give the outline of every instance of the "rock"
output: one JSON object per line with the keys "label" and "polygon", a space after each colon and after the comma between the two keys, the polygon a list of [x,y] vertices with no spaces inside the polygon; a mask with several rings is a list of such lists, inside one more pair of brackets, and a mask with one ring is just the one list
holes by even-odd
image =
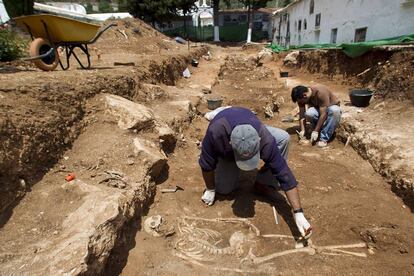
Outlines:
{"label": "rock", "polygon": [[297,62],[297,58],[299,55],[299,51],[293,51],[286,55],[286,56],[283,61],[284,63],[284,65],[297,65],[298,61]]}
{"label": "rock", "polygon": [[154,116],[152,110],[148,108],[143,105],[135,103],[122,97],[114,95],[105,95],[106,104],[108,109],[108,112],[118,119],[118,126],[122,129],[126,130],[131,129],[139,130],[146,129],[153,127],[154,123]]}
{"label": "rock", "polygon": [[150,101],[165,98],[168,96],[167,92],[158,85],[148,84],[141,84],[137,90],[137,92],[135,96],[134,95],[134,100],[139,100]]}
{"label": "rock", "polygon": [[167,125],[157,125],[156,127],[156,131],[158,132],[160,143],[161,148],[164,152],[169,153],[173,152],[175,148],[177,139],[174,131]]}
{"label": "rock", "polygon": [[158,148],[156,144],[150,141],[139,138],[134,138],[133,142],[134,146],[134,152],[136,156],[139,159],[144,161],[148,167],[149,173],[151,177],[155,178],[159,176],[162,172],[167,161],[167,158],[164,152]]}
{"label": "rock", "polygon": [[265,48],[259,52],[257,57],[258,63],[260,63],[264,64],[272,61],[273,59],[273,53],[271,49],[267,48]]}

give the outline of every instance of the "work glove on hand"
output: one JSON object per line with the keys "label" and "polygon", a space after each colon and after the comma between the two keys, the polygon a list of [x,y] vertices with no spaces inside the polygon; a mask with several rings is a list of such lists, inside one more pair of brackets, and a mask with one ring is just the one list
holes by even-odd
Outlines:
{"label": "work glove on hand", "polygon": [[313,131],[311,134],[311,138],[310,140],[312,143],[317,141],[318,139],[319,133],[317,131]]}
{"label": "work glove on hand", "polygon": [[215,192],[214,188],[213,190],[206,189],[203,194],[201,198],[203,202],[210,206],[214,204],[215,196]]}
{"label": "work glove on hand", "polygon": [[310,237],[312,233],[312,228],[311,226],[305,217],[303,213],[304,212],[294,213],[294,218],[299,231],[300,231],[301,235],[306,239]]}

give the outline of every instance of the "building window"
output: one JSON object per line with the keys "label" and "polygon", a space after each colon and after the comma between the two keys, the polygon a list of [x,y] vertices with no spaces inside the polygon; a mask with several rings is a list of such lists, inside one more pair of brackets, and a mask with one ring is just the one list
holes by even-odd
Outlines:
{"label": "building window", "polygon": [[299,20],[298,23],[298,31],[301,31],[302,27],[302,20]]}
{"label": "building window", "polygon": [[336,44],[337,40],[337,33],[338,29],[336,28],[335,28],[331,30],[331,38],[330,42],[333,44]]}
{"label": "building window", "polygon": [[316,13],[315,22],[315,26],[316,28],[320,27],[321,17],[321,13],[317,14]]}
{"label": "building window", "polygon": [[305,18],[304,20],[304,30],[308,29],[307,28],[307,22]]}
{"label": "building window", "polygon": [[311,0],[310,3],[310,14],[313,14],[314,12],[314,0]]}
{"label": "building window", "polygon": [[355,30],[355,35],[354,42],[364,42],[366,39],[367,27],[363,28],[360,28]]}

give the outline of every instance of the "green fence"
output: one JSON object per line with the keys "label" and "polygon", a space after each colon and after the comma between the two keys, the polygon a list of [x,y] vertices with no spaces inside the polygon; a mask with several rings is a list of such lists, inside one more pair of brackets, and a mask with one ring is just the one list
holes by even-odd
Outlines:
{"label": "green fence", "polygon": [[[176,36],[187,37],[194,41],[212,41],[214,38],[214,26],[198,27],[188,26],[185,31],[184,27],[182,27],[162,32],[165,34],[171,36]],[[237,42],[246,41],[247,37],[248,24],[242,25],[236,25],[220,26],[219,29],[220,37],[220,41],[227,42]],[[256,41],[267,40],[267,32],[261,31],[253,30],[252,35],[252,41]]]}

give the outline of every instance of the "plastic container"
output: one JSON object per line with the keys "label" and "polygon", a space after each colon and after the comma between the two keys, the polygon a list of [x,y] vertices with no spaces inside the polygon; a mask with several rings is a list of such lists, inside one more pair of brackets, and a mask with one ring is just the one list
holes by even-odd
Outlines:
{"label": "plastic container", "polygon": [[213,110],[214,110],[219,107],[221,107],[223,100],[224,99],[217,98],[213,98],[211,99],[207,99],[207,103],[208,109]]}
{"label": "plastic container", "polygon": [[280,77],[288,77],[289,73],[286,71],[280,71]]}
{"label": "plastic container", "polygon": [[373,92],[368,89],[352,89],[349,94],[350,98],[351,104],[357,107],[366,107],[369,105]]}

